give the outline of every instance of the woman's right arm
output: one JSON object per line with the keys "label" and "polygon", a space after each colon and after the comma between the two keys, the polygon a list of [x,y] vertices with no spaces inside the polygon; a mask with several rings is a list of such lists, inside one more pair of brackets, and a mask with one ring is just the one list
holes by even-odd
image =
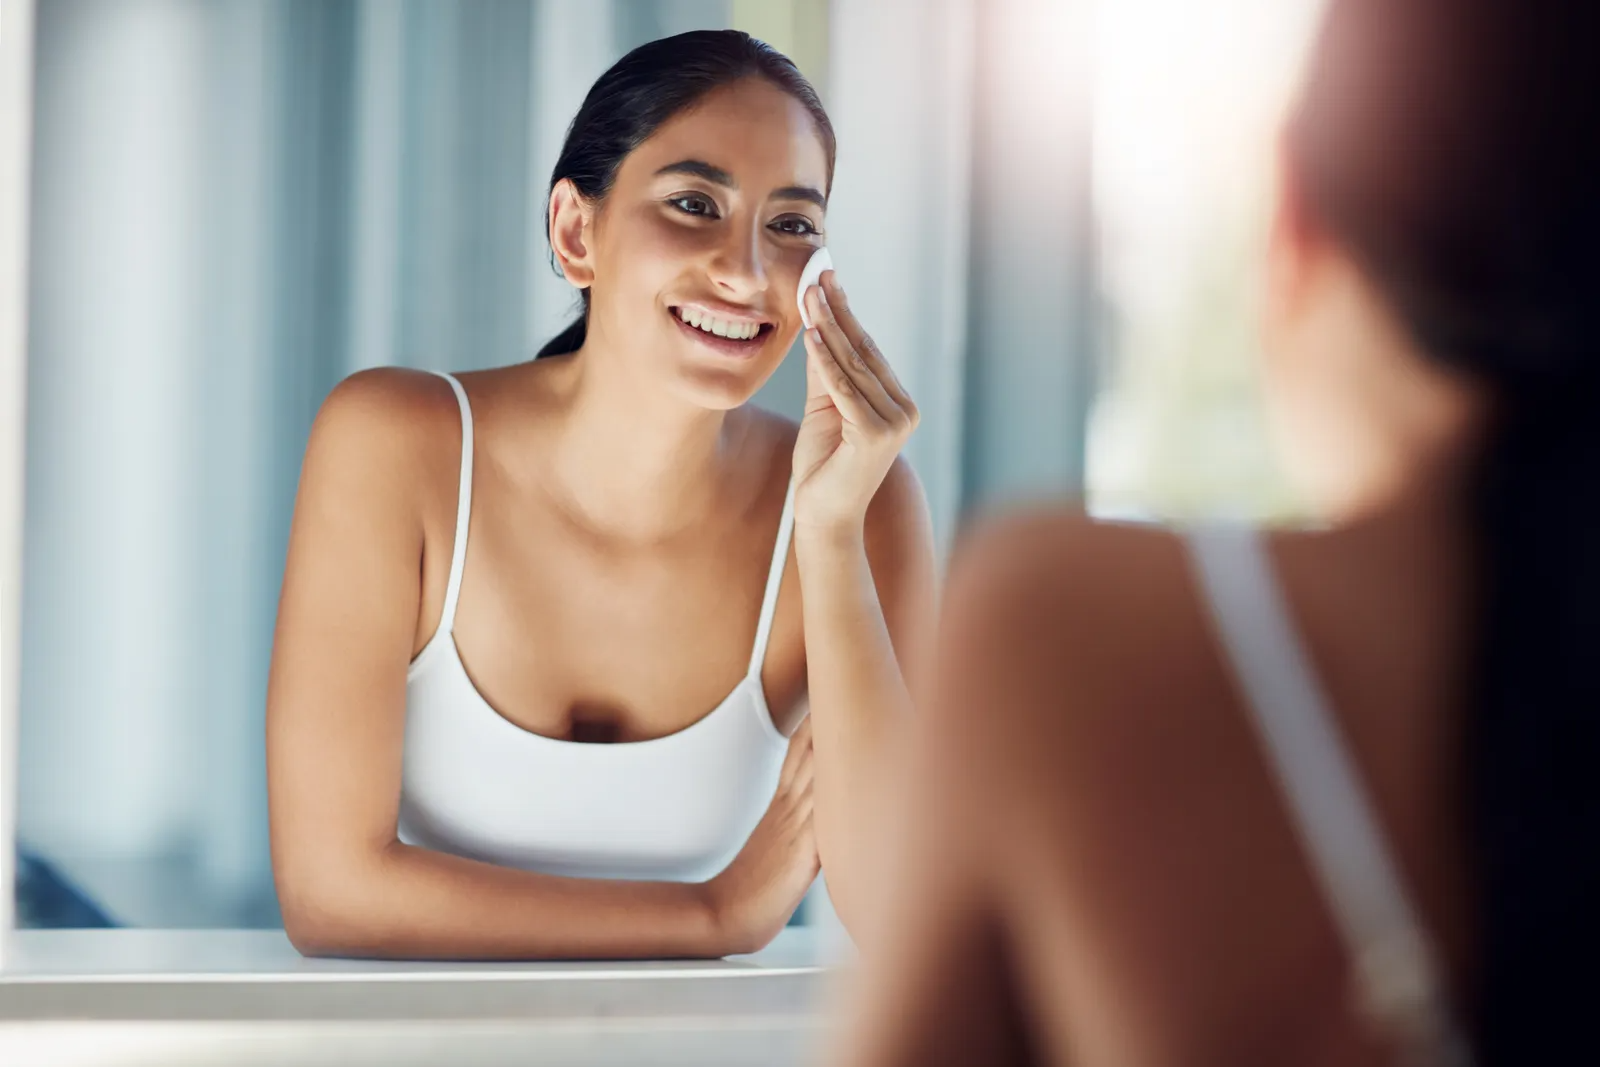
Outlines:
{"label": "woman's right arm", "polygon": [[[402,370],[360,373],[337,388],[325,404],[311,433],[295,510],[273,652],[267,708],[267,756],[273,867],[284,923],[291,941],[306,954],[417,958],[569,958],[714,956],[757,949],[779,931],[788,913],[768,888],[764,907],[756,902],[749,867],[787,869],[809,826],[809,775],[804,775],[804,828],[799,830],[800,778],[788,765],[774,807],[788,813],[780,833],[768,832],[760,856],[741,855],[723,876],[701,885],[576,879],[519,871],[406,845],[397,840],[407,676],[420,611],[423,544],[421,501],[429,441],[449,438],[424,431],[440,418],[459,427],[445,383]],[[754,879],[786,890],[795,876]]]}

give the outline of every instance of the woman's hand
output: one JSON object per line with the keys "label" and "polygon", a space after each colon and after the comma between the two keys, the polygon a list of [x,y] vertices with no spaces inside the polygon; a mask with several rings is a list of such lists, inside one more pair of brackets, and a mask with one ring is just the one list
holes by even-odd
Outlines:
{"label": "woman's hand", "polygon": [[860,533],[870,503],[899,452],[919,422],[918,410],[875,344],[850,311],[845,294],[831,269],[822,276],[823,285],[809,289],[805,297],[813,326],[804,332],[807,355],[807,401],[794,451],[793,468],[796,480],[795,521],[802,528]]}
{"label": "woman's hand", "polygon": [[812,823],[812,760],[811,723],[809,715],[792,736],[774,798],[744,847],[726,869],[703,885],[716,930],[716,939],[722,955],[754,952],[770,943],[787,923],[820,870]]}

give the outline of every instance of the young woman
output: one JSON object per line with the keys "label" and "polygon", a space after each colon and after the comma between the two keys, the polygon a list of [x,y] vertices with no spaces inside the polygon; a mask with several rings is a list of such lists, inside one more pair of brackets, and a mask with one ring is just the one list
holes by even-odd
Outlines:
{"label": "young woman", "polygon": [[912,786],[906,850],[866,980],[850,1064],[1069,1063],[1080,1065],[1430,1064],[1588,1062],[1600,893],[1600,675],[1594,664],[1600,641],[1600,351],[1600,72],[1596,7],[1557,0],[1333,0],[1285,146],[1281,197],[1266,268],[1265,379],[1290,460],[1326,523],[1312,532],[1206,528],[1184,535],[1047,512],[1004,521],[971,538],[955,565]]}
{"label": "young woman", "polygon": [[901,669],[932,609],[932,542],[920,487],[897,453],[918,420],[914,405],[854,317],[832,273],[810,291],[806,412],[799,426],[746,403],[784,357],[802,325],[795,300],[802,268],[823,240],[834,136],[815,92],[787,59],[741,32],[695,32],[641,46],[594,85],[572,125],[551,180],[547,228],[556,265],[582,295],[583,316],[528,363],[454,378],[387,368],[347,380],[325,402],[307,449],[279,617],[269,698],[268,757],[275,874],[288,935],[304,953],[453,958],[713,956],[757,949],[779,931],[822,865],[842,917],[856,915],[860,812],[908,702]]}

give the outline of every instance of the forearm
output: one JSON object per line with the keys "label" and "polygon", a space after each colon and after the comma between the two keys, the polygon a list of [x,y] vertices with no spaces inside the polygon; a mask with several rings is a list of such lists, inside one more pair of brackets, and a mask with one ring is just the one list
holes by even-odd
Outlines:
{"label": "forearm", "polygon": [[285,924],[297,946],[307,954],[391,958],[517,959],[710,957],[723,954],[712,911],[699,884],[568,878],[517,870],[396,843],[340,878],[311,881],[298,892],[285,891]]}
{"label": "forearm", "polygon": [[911,701],[859,532],[835,533],[796,530],[796,548],[801,574],[809,691],[815,759],[814,814],[818,850],[833,903],[847,927],[859,913],[860,886],[871,864],[871,836],[882,800],[882,773],[894,742],[908,718]]}

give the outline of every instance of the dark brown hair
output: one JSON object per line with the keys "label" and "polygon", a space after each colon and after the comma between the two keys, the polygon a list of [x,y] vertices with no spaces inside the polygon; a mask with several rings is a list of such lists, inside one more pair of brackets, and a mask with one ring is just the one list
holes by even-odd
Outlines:
{"label": "dark brown hair", "polygon": [[1479,464],[1475,501],[1482,589],[1470,716],[1468,815],[1480,912],[1477,983],[1470,1004],[1482,1063],[1533,1063],[1586,1059],[1600,937],[1600,553],[1600,367],[1595,338],[1600,310],[1600,5],[1572,0],[1332,0],[1289,139],[1290,172],[1310,217],[1355,257],[1427,355],[1488,385],[1494,395],[1494,424]]}

